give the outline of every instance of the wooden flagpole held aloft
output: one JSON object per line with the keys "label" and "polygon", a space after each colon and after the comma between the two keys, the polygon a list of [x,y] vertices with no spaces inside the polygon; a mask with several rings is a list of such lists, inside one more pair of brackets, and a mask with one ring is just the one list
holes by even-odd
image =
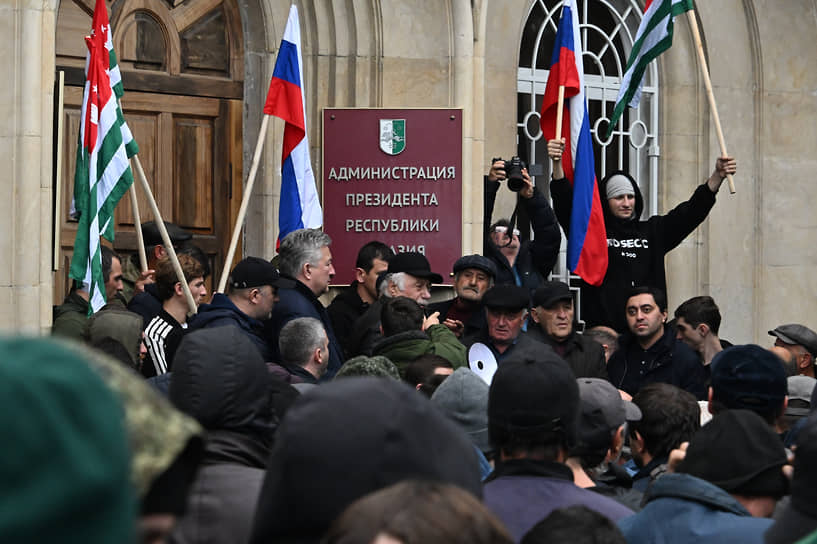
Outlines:
{"label": "wooden flagpole held aloft", "polygon": [[191,314],[197,314],[197,305],[193,297],[181,267],[170,237],[167,231],[149,185],[140,161],[138,155],[133,155],[132,160],[136,170],[137,176],[147,197],[149,205],[153,214],[164,244],[183,289]]}
{"label": "wooden flagpole held aloft", "polygon": [[144,272],[148,270],[148,266],[144,244],[143,234],[141,226],[141,222],[140,213],[139,213],[135,183],[130,185],[130,194],[132,206],[132,211],[134,219],[138,251],[140,262],[141,271]]}
{"label": "wooden flagpole held aloft", "polygon": [[223,293],[226,286],[227,279],[235,253],[238,240],[244,221],[249,198],[251,194],[261,157],[261,153],[265,139],[270,116],[265,114],[263,118],[254,154],[253,159],[246,186],[244,190],[241,204],[234,228],[231,240],[220,279],[217,288],[217,292]]}
{"label": "wooden flagpole held aloft", "polygon": [[560,140],[562,136],[562,128],[563,114],[564,98],[565,86],[560,84],[558,91],[557,109],[556,118],[556,132],[555,139]]}
{"label": "wooden flagpole held aloft", "polygon": [[[687,12],[700,64],[708,99],[714,122],[717,136],[723,157],[727,157],[728,155],[724,137],[712,88],[709,72],[695,15],[695,10],[691,10]],[[732,174],[727,174],[729,189],[731,194],[735,194],[736,190]]]}

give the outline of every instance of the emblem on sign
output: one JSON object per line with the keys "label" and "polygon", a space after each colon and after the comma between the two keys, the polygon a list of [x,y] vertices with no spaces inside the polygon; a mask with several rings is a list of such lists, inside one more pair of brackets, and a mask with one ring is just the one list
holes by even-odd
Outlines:
{"label": "emblem on sign", "polygon": [[379,119],[380,127],[380,149],[384,152],[390,155],[396,155],[402,152],[405,148],[405,119]]}

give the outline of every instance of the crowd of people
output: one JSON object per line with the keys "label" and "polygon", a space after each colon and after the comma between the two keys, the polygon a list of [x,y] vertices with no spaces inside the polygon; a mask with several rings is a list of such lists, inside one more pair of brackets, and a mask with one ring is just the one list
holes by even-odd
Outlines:
{"label": "crowd of people", "polygon": [[643,219],[639,186],[624,172],[611,173],[601,182],[610,257],[606,280],[598,287],[550,279],[562,234],[570,222],[570,187],[559,164],[564,142],[553,139],[547,146],[554,165],[553,206],[523,168],[517,201],[531,223],[532,237],[520,236],[514,217],[491,222],[493,200],[506,175],[503,160],[494,161],[486,178],[486,227],[483,254],[452,256],[453,298],[431,303],[431,290],[449,270],[435,271],[422,253],[394,253],[388,245],[374,240],[358,249],[354,281],[325,306],[321,301],[334,277],[332,238],[318,229],[299,229],[283,239],[275,262],[247,256],[231,270],[225,293],[208,294],[205,285],[210,269],[206,256],[190,244],[190,234],[171,223],[167,228],[198,311],[193,312],[154,223],[144,225],[148,269],[103,248],[103,269],[108,305],[88,318],[88,294],[78,285],[55,311],[53,338],[0,340],[1,398],[8,402],[0,429],[6,437],[0,470],[5,508],[0,509],[2,541],[41,542],[239,543],[316,542],[352,544],[479,543],[817,542],[817,478],[810,459],[817,446],[815,358],[817,334],[803,324],[786,324],[769,331],[775,345],[732,344],[719,337],[721,313],[711,296],[696,296],[679,305],[670,320],[663,259],[708,215],[723,178],[737,169],[733,158],[719,158],[712,176],[669,214]]}

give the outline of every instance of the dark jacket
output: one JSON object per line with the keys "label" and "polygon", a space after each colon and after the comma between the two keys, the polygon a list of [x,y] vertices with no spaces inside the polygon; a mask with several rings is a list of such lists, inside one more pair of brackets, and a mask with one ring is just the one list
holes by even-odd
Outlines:
{"label": "dark jacket", "polygon": [[[290,385],[300,383],[304,383],[304,380],[290,372],[288,368],[276,363],[267,362],[267,367],[270,374],[273,379]],[[316,381],[313,376],[313,382],[309,383],[313,383]]]}
{"label": "dark jacket", "polygon": [[431,326],[425,331],[420,330],[403,332],[380,340],[373,346],[373,355],[385,356],[397,366],[402,376],[407,365],[412,361],[423,355],[430,354],[441,356],[450,362],[455,369],[467,365],[467,357],[465,347],[447,327],[441,324]]}
{"label": "dark jacket", "polygon": [[147,324],[157,315],[162,311],[162,302],[159,297],[157,285],[155,283],[145,284],[145,292],[137,293],[132,297],[127,305],[127,309],[142,316],[144,323]]}
{"label": "dark jacket", "polygon": [[[481,330],[487,328],[487,324],[484,307],[480,306],[472,312],[469,318],[463,322],[464,328],[460,338],[466,338],[475,334]],[[449,312],[457,300],[458,297],[448,300],[427,305],[427,314],[429,315],[435,312],[440,312],[438,320],[442,323],[448,316]]]}
{"label": "dark jacket", "polygon": [[[594,287],[582,282],[581,315],[587,326],[608,325],[621,333],[626,332],[625,306],[629,290],[636,286],[656,286],[666,293],[665,255],[680,244],[707,216],[715,202],[715,196],[705,183],[700,185],[689,200],[678,205],[665,215],[656,215],[645,221],[639,220],[645,204],[638,185],[627,173],[614,172],[607,175],[600,185],[608,244],[608,269],[601,286]],[[613,174],[623,174],[630,178],[636,202],[633,219],[625,220],[612,216],[606,201],[606,183]],[[572,187],[565,178],[551,181],[551,194],[556,215],[565,232],[569,230],[572,201]]]}
{"label": "dark jacket", "polygon": [[62,304],[54,308],[54,317],[52,330],[52,334],[75,339],[80,340],[86,325],[88,317],[89,302],[77,294],[76,290],[72,290],[66,297]]}
{"label": "dark jacket", "polygon": [[637,472],[632,477],[632,488],[644,494],[656,480],[668,472],[668,455],[663,456],[654,458],[647,464],[639,468]]}
{"label": "dark jacket", "polygon": [[382,307],[381,299],[379,299],[367,307],[369,308],[354,322],[350,338],[348,341],[348,352],[349,358],[360,355],[371,356],[374,345],[383,337],[380,331],[380,318]]}
{"label": "dark jacket", "polygon": [[608,375],[603,347],[598,342],[585,338],[574,331],[564,342],[557,342],[543,332],[537,323],[530,321],[527,330],[524,334],[540,342],[551,346],[571,367],[577,378],[587,377],[608,379]]}
{"label": "dark jacket", "polygon": [[503,522],[516,542],[537,523],[550,514],[553,510],[582,504],[615,522],[633,514],[632,510],[609,498],[574,485],[571,469],[560,463],[519,459],[501,462],[484,483],[484,504],[490,510]]}
{"label": "dark jacket", "polygon": [[693,394],[699,400],[706,400],[707,371],[695,352],[681,341],[675,339],[672,329],[666,326],[663,336],[646,350],[642,349],[633,335],[628,333],[620,336],[618,348],[608,362],[607,369],[611,383],[618,388],[634,396],[646,384],[659,382],[672,384]]}
{"label": "dark jacket", "polygon": [[590,490],[610,498],[637,512],[641,510],[644,497],[643,492],[633,488],[633,483],[632,479],[623,467],[615,463],[608,463],[606,472],[594,479],[596,486],[588,488]]}
{"label": "dark jacket", "polygon": [[710,543],[714,544],[737,543],[763,543],[764,533],[772,523],[771,519],[754,517],[733,497],[715,485],[687,474],[666,474],[656,481],[646,495],[647,504],[637,515],[620,520],[618,524],[628,543],[660,542],[665,544]]}
{"label": "dark jacket", "polygon": [[295,280],[295,287],[279,289],[278,294],[280,299],[274,306],[271,317],[264,325],[264,335],[273,352],[273,361],[281,362],[278,341],[281,329],[291,320],[302,317],[312,317],[322,322],[329,340],[329,360],[326,373],[322,379],[331,379],[339,369],[345,360],[343,349],[337,339],[328,313],[326,309],[312,291],[300,281]]}
{"label": "dark jacket", "polygon": [[208,431],[204,460],[188,497],[187,511],[176,527],[173,541],[180,543],[221,543],[246,542],[249,537],[258,496],[265,473],[266,460],[270,454],[276,422],[271,400],[270,377],[266,366],[250,341],[232,325],[211,332],[187,335],[177,352],[169,398],[178,408],[197,419]]}
{"label": "dark jacket", "polygon": [[257,499],[265,473],[265,464],[268,451],[239,434],[217,431],[209,432],[203,461],[188,495],[188,505],[184,516],[178,520],[169,542],[177,544],[207,543],[207,544],[247,542],[255,513]]}
{"label": "dark jacket", "polygon": [[363,301],[357,292],[358,281],[353,281],[348,288],[343,289],[332,301],[327,309],[335,334],[344,351],[344,359],[352,358],[353,354],[350,351],[350,345],[353,333],[355,321],[368,309],[369,304]]}
{"label": "dark jacket", "polygon": [[[545,196],[538,190],[534,189],[534,195],[529,199],[519,197],[518,205],[524,209],[531,221],[533,232],[533,239],[521,243],[518,256],[513,268],[491,239],[489,230],[499,182],[491,182],[485,177],[485,205],[483,255],[493,260],[497,267],[496,284],[517,284],[525,287],[532,291],[539,287],[548,276],[557,260],[561,239],[561,234],[554,212]],[[519,283],[515,280],[518,274]]]}
{"label": "dark jacket", "polygon": [[207,328],[226,326],[237,326],[255,345],[265,361],[274,361],[272,351],[262,335],[263,323],[245,314],[237,308],[227,295],[216,292],[210,304],[201,304],[198,309],[198,313],[190,318],[188,325],[190,331]]}
{"label": "dark jacket", "polygon": [[489,347],[499,365],[504,360],[512,357],[514,360],[523,359],[539,360],[542,356],[543,352],[548,351],[553,352],[551,347],[535,340],[522,333],[517,338],[516,342],[507,349],[501,355],[497,350],[489,336],[488,335],[487,328],[472,336],[461,340],[466,347],[466,353],[476,343],[481,343]]}

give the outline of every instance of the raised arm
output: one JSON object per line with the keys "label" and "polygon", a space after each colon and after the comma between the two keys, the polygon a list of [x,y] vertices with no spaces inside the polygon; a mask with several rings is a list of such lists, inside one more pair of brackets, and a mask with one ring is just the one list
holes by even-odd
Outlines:
{"label": "raised arm", "polygon": [[546,278],[551,271],[557,260],[561,240],[561,236],[554,212],[547,199],[542,192],[536,190],[526,169],[522,169],[522,174],[526,186],[519,192],[521,205],[524,205],[531,220],[533,231],[533,238],[530,244],[530,251],[533,262],[541,275]]}
{"label": "raised arm", "polygon": [[572,202],[572,187],[567,179],[566,180],[561,160],[565,144],[565,138],[549,140],[547,145],[548,153],[552,163],[553,174],[550,189],[554,212],[559,224],[568,236],[571,216]]}

